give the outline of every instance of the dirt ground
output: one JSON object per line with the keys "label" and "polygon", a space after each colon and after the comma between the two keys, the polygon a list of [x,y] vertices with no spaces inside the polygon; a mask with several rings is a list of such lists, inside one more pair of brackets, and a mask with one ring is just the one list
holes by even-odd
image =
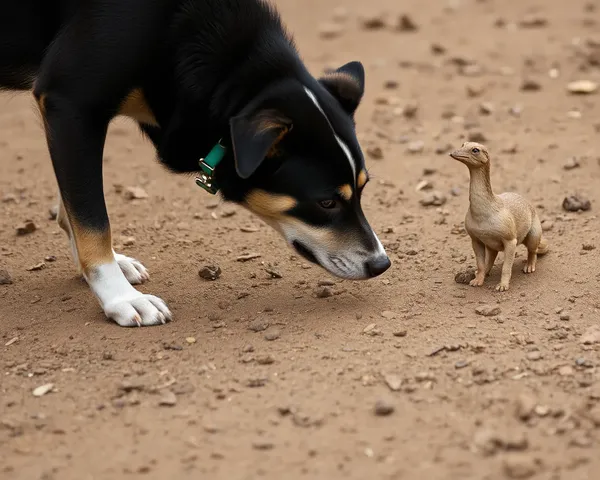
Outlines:
{"label": "dirt ground", "polygon": [[[218,202],[195,186],[192,178],[169,175],[153,160],[154,152],[128,120],[119,120],[112,126],[106,149],[106,195],[118,250],[143,261],[153,276],[141,290],[164,297],[175,313],[175,322],[163,327],[124,330],[107,321],[73,265],[65,236],[47,214],[55,199],[55,184],[39,121],[29,95],[2,94],[0,100],[0,269],[10,273],[13,283],[0,286],[0,479],[118,479],[122,478],[293,479],[580,479],[597,478],[600,467],[600,276],[600,150],[599,95],[570,94],[566,85],[575,80],[600,81],[600,8],[593,1],[565,0],[370,0],[278,0],[281,11],[313,73],[359,58],[367,69],[367,94],[356,121],[374,180],[364,194],[365,212],[390,254],[394,267],[383,276],[368,282],[340,281],[295,256],[275,233],[240,208]],[[537,206],[551,249],[530,277],[519,272],[525,252],[520,248],[509,292],[496,293],[502,255],[483,289],[455,283],[455,274],[474,266],[474,256],[462,225],[468,202],[468,170],[446,154],[468,138],[482,138],[492,151],[492,179],[496,192],[514,190],[526,195]],[[592,200],[589,212],[565,212],[562,200],[572,193]],[[206,264],[218,264],[224,273],[216,282],[203,280],[197,273]],[[144,188],[149,198],[128,201],[120,190],[131,186]],[[19,237],[15,229],[29,219],[38,229]],[[34,388],[53,384],[46,395],[34,396]],[[237,257],[252,253],[261,256],[243,263]]]}

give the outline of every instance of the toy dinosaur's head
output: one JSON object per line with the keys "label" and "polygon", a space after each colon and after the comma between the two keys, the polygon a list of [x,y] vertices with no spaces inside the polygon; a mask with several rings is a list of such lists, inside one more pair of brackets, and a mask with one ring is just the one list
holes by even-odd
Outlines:
{"label": "toy dinosaur's head", "polygon": [[474,142],[465,142],[460,148],[452,152],[450,156],[471,168],[478,168],[489,164],[490,159],[488,150],[485,146]]}

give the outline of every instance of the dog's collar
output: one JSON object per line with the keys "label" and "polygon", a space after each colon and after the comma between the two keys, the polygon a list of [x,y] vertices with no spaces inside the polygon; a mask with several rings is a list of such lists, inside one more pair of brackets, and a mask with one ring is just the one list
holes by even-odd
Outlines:
{"label": "dog's collar", "polygon": [[226,148],[222,144],[220,139],[219,141],[211,150],[206,157],[199,160],[200,174],[195,180],[196,184],[211,194],[214,195],[220,190],[214,178],[214,170],[222,160],[226,152]]}

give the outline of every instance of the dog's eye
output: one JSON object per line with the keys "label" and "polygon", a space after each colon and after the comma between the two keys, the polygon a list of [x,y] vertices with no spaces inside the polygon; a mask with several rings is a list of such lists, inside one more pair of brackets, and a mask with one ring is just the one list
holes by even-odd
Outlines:
{"label": "dog's eye", "polygon": [[473,154],[477,154],[480,153],[480,149],[476,148],[473,148],[472,151]]}
{"label": "dog's eye", "polygon": [[334,200],[323,200],[325,201],[320,201],[319,204],[322,208],[327,209],[332,209],[336,207],[337,206],[337,202]]}

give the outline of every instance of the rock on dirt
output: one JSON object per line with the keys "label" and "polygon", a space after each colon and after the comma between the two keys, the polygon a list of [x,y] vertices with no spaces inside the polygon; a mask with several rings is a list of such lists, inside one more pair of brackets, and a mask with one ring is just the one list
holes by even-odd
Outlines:
{"label": "rock on dirt", "polygon": [[39,271],[47,267],[45,262],[41,262],[25,269],[28,271]]}
{"label": "rock on dirt", "polygon": [[539,471],[540,467],[537,460],[532,455],[521,453],[510,453],[503,460],[503,469],[506,476],[511,479],[526,479],[532,477]]}
{"label": "rock on dirt", "polygon": [[199,270],[199,276],[206,280],[212,281],[216,280],[220,277],[222,272],[220,267],[217,265],[206,265]]}
{"label": "rock on dirt", "polygon": [[392,414],[395,410],[395,406],[389,400],[385,399],[377,400],[374,406],[374,414],[377,416],[388,416]]}
{"label": "rock on dirt", "polygon": [[270,326],[269,322],[265,320],[255,320],[248,325],[248,329],[256,333],[264,331]]}
{"label": "rock on dirt", "polygon": [[321,286],[323,287],[318,287],[315,291],[315,293],[316,297],[320,299],[332,297],[333,293],[331,288],[327,286]]}
{"label": "rock on dirt", "polygon": [[487,317],[490,317],[498,315],[502,312],[499,306],[495,305],[482,305],[477,307],[476,306],[475,312],[476,314]]}
{"label": "rock on dirt", "polygon": [[435,206],[441,206],[445,204],[448,198],[440,192],[434,191],[427,195],[418,202],[424,207]]}
{"label": "rock on dirt", "polygon": [[319,32],[319,36],[324,39],[333,39],[338,37],[343,34],[344,30],[344,26],[337,23],[328,22],[320,25],[318,30]]}
{"label": "rock on dirt", "polygon": [[34,397],[41,397],[52,391],[54,388],[54,384],[52,383],[49,383],[42,385],[35,388],[32,393]]}
{"label": "rock on dirt", "polygon": [[571,212],[586,211],[590,210],[591,206],[590,200],[582,196],[578,195],[571,195],[564,198],[562,205],[563,209]]}
{"label": "rock on dirt", "polygon": [[143,188],[139,187],[131,186],[132,187],[127,187],[124,191],[124,195],[127,200],[146,199],[150,196],[148,194]]}
{"label": "rock on dirt", "polygon": [[395,30],[399,32],[413,32],[417,31],[419,27],[414,20],[410,16],[406,14],[401,14],[398,20]]}
{"label": "rock on dirt", "polygon": [[246,253],[248,254],[243,254],[238,256],[236,259],[239,262],[247,262],[261,257],[261,254],[255,253]]}
{"label": "rock on dirt", "polygon": [[587,329],[581,337],[580,342],[585,345],[597,344],[600,343],[600,325],[593,325]]}
{"label": "rock on dirt", "polygon": [[394,374],[384,374],[383,377],[386,384],[392,391],[398,391],[401,389],[403,382],[402,378],[398,375]]}
{"label": "rock on dirt", "polygon": [[468,285],[475,277],[476,273],[475,269],[472,269],[472,268],[465,271],[459,272],[455,275],[454,279],[456,283]]}
{"label": "rock on dirt", "polygon": [[363,15],[359,20],[360,25],[363,30],[380,30],[386,28],[386,18],[384,14],[372,14],[370,15]]}
{"label": "rock on dirt", "polygon": [[23,225],[21,225],[16,228],[16,232],[17,236],[22,236],[30,234],[36,231],[37,227],[34,222],[30,220],[26,220]]}
{"label": "rock on dirt", "polygon": [[598,89],[598,83],[593,81],[587,80],[580,80],[571,82],[567,85],[567,89],[569,93],[582,95],[583,94],[590,94],[596,92]]}
{"label": "rock on dirt", "polygon": [[272,329],[274,330],[267,331],[264,336],[265,340],[269,341],[273,341],[278,339],[279,338],[281,333],[280,332],[278,329]]}
{"label": "rock on dirt", "polygon": [[0,270],[0,285],[9,285],[14,283],[10,274],[7,270],[1,269]]}
{"label": "rock on dirt", "polygon": [[536,398],[531,395],[527,394],[521,394],[517,399],[515,406],[515,414],[519,420],[526,421],[530,419],[533,415],[536,407],[538,403]]}
{"label": "rock on dirt", "polygon": [[177,403],[177,398],[175,394],[171,391],[169,390],[165,390],[162,394],[160,400],[159,398],[158,404],[159,406],[172,407],[176,405]]}
{"label": "rock on dirt", "polygon": [[366,148],[366,152],[369,157],[370,158],[374,160],[382,160],[384,156],[382,148],[378,146],[369,146]]}

